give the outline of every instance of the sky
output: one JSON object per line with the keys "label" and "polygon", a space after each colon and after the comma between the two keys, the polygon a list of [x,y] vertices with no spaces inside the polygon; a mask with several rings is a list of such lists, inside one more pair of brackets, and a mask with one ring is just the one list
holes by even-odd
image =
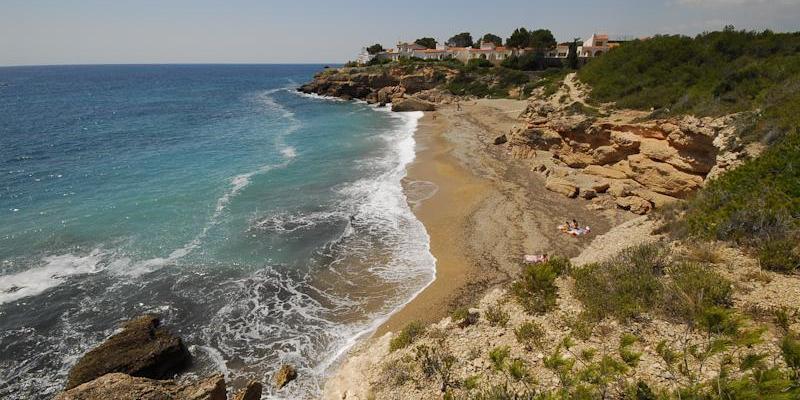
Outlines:
{"label": "sky", "polygon": [[355,58],[361,47],[375,43],[392,46],[400,40],[412,41],[418,37],[431,36],[442,42],[457,33],[467,31],[477,38],[488,32],[507,38],[516,27],[549,28],[560,42],[578,37],[585,38],[595,32],[617,36],[640,37],[658,34],[695,34],[705,31],[718,30],[729,24],[748,30],[800,31],[800,0],[468,0],[452,1],[416,0],[393,1],[381,0],[282,0],[0,0],[0,65],[99,64],[130,63],[340,63]]}

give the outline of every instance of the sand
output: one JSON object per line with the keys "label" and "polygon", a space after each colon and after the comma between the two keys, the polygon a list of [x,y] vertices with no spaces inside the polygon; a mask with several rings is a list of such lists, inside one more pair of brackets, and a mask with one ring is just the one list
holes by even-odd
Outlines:
{"label": "sand", "polygon": [[[462,102],[460,111],[453,105],[445,106],[424,116],[415,135],[417,143],[417,157],[409,167],[404,185],[414,212],[424,225],[431,239],[431,251],[437,260],[435,281],[378,329],[373,337],[378,337],[389,331],[396,331],[411,321],[436,322],[457,308],[475,304],[490,287],[506,284],[520,271],[523,255],[547,253],[575,257],[596,235],[604,233],[627,217],[621,213],[601,214],[586,210],[587,200],[569,199],[545,189],[543,177],[532,171],[527,161],[510,158],[507,145],[493,145],[496,136],[508,133],[521,122],[518,117],[526,105],[526,101],[506,100],[480,100],[471,102]],[[572,217],[593,229],[593,236],[576,238],[562,234],[555,227]]]}

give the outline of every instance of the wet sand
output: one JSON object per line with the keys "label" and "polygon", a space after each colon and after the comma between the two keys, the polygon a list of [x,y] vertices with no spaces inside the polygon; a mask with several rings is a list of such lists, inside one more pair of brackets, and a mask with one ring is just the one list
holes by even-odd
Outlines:
{"label": "wet sand", "polygon": [[[378,329],[375,336],[398,330],[411,321],[436,322],[458,307],[474,304],[489,287],[506,284],[520,271],[523,255],[547,253],[574,257],[597,234],[602,234],[625,218],[621,215],[592,212],[584,208],[588,201],[569,199],[544,189],[544,178],[531,170],[526,161],[511,159],[506,145],[494,146],[495,137],[507,133],[521,121],[517,118],[527,104],[523,101],[507,100],[480,100],[462,104],[460,112],[454,106],[445,106],[424,116],[415,135],[417,146],[416,159],[409,167],[404,185],[414,212],[425,226],[431,241],[431,251],[437,260],[435,281]],[[557,225],[573,218],[592,227],[593,235],[587,238],[573,238],[557,231]]]}

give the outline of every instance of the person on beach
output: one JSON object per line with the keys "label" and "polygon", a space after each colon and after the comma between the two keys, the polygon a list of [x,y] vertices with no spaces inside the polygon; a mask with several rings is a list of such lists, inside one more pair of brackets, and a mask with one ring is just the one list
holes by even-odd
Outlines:
{"label": "person on beach", "polygon": [[456,103],[456,107],[457,111],[461,111],[462,109],[460,105],[460,101],[457,100]]}

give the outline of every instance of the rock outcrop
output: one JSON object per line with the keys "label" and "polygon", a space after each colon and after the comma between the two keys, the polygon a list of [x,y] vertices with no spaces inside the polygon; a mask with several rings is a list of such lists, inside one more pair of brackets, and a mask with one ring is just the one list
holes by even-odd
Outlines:
{"label": "rock outcrop", "polygon": [[160,325],[160,317],[153,315],[146,315],[122,324],[122,331],[112,336],[99,346],[85,354],[69,372],[66,389],[70,389],[110,373],[122,373],[137,377],[160,379],[171,378],[190,364],[192,358],[182,340]]}
{"label": "rock outcrop", "polygon": [[[225,379],[221,374],[192,382],[176,382],[170,378],[190,364],[190,355],[180,338],[173,335],[160,325],[159,317],[154,315],[145,315],[124,323],[120,332],[112,336],[99,346],[85,354],[70,371],[66,389],[55,397],[56,400],[167,400],[227,400],[227,391]],[[260,400],[263,388],[260,382],[252,381],[246,387],[235,394],[232,400]]]}
{"label": "rock outcrop", "polygon": [[169,399],[174,400],[227,400],[225,380],[222,375],[216,375],[198,382],[186,384],[180,384],[172,380],[158,380],[136,377],[121,373],[110,373],[61,393],[55,397],[55,400],[161,400]]}
{"label": "rock outcrop", "polygon": [[294,366],[288,365],[283,365],[275,375],[273,381],[275,388],[279,390],[292,381],[297,378],[297,371]]}
{"label": "rock outcrop", "polygon": [[[409,74],[403,66],[389,67],[369,67],[329,69],[315,75],[312,81],[300,87],[299,91],[305,93],[313,93],[325,96],[340,97],[346,99],[360,99],[379,104],[391,103],[394,99],[420,93],[420,99],[430,101],[443,100],[441,93],[429,92],[445,81],[448,76],[454,75],[456,71],[441,65],[430,65],[432,66],[417,69]],[[439,96],[434,100],[431,96]]]}
{"label": "rock outcrop", "polygon": [[[643,214],[676,200],[685,199],[702,186],[712,171],[717,174],[723,159],[725,166],[735,164],[734,160],[742,157],[730,151],[729,141],[720,139],[734,137],[736,114],[716,118],[676,117],[664,119],[648,119],[646,113],[629,110],[594,109],[586,104],[581,96],[577,98],[563,89],[546,99],[541,91],[535,92],[522,116],[525,124],[509,135],[508,140],[512,155],[518,158],[538,159],[537,151],[550,153],[553,161],[550,165],[543,164],[533,167],[548,176],[547,188],[566,196],[593,199],[605,191],[587,187],[584,183],[590,177],[605,183],[612,204],[639,214]],[[595,191],[583,194],[584,189]]]}
{"label": "rock outcrop", "polygon": [[433,111],[436,103],[451,103],[454,96],[437,88],[454,76],[458,72],[442,65],[432,65],[416,69],[410,72],[401,66],[391,67],[367,67],[330,69],[317,74],[312,81],[297,89],[301,92],[349,99],[360,99],[372,104],[384,105],[392,103],[394,111]]}
{"label": "rock outcrop", "polygon": [[435,104],[422,100],[412,96],[403,98],[395,99],[392,104],[392,111],[397,112],[427,111],[435,111]]}

